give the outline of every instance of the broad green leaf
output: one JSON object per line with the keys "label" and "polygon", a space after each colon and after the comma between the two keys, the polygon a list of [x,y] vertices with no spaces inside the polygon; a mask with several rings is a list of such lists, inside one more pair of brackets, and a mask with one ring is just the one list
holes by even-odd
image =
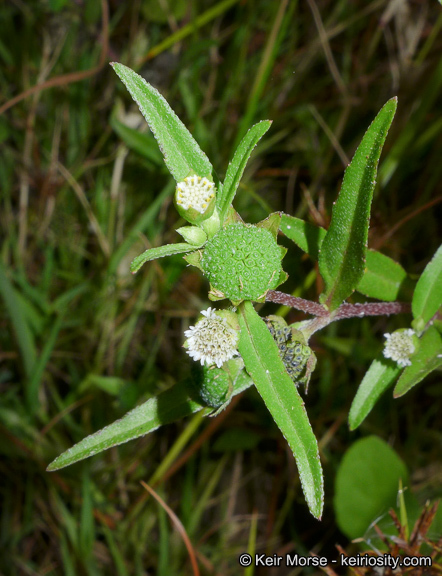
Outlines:
{"label": "broad green leaf", "polygon": [[217,205],[220,215],[220,220],[223,224],[228,209],[233,201],[234,197],[247,162],[253,150],[263,135],[267,132],[271,125],[272,121],[266,120],[258,123],[251,127],[240,143],[236,150],[232,160],[228,167],[223,186],[222,193],[219,193],[217,199]]}
{"label": "broad green leaf", "polygon": [[241,331],[238,349],[242,357],[247,371],[250,375],[271,414],[287,441],[295,456],[305,497],[311,513],[318,519],[322,516],[323,500],[323,480],[317,442],[312,430],[303,402],[293,382],[286,372],[276,344],[264,322],[255,311],[251,302],[245,301],[239,306],[239,319]]}
{"label": "broad green leaf", "polygon": [[412,303],[412,312],[415,320],[422,320],[423,328],[436,313],[442,305],[442,244],[424,270],[417,283],[414,293]]}
{"label": "broad green leaf", "polygon": [[402,396],[429,374],[433,371],[442,366],[442,336],[434,326],[430,326],[428,330],[423,335],[420,340],[420,345],[417,351],[411,357],[411,365],[406,367],[398,381],[394,390],[394,398]]}
{"label": "broad green leaf", "polygon": [[379,252],[369,249],[365,252],[366,258],[366,266],[364,274],[356,288],[357,291],[369,297],[375,298],[385,301],[395,301],[402,295],[406,295],[409,291],[411,297],[413,283],[402,266],[391,258]]}
{"label": "broad green leaf", "polygon": [[[189,398],[187,383],[181,383],[149,400],[127,413],[124,417],[99,431],[85,438],[55,459],[48,467],[47,471],[55,471],[99,453],[109,448],[129,441],[151,432],[162,426],[202,410],[205,406]],[[243,373],[238,376],[234,386],[233,395],[239,394],[253,384],[251,379],[247,374]]]}
{"label": "broad green leaf", "polygon": [[319,259],[319,270],[326,287],[319,301],[331,310],[336,309],[356,288],[364,273],[365,265],[365,252],[367,243],[371,203],[376,180],[377,168],[382,148],[397,107],[397,98],[392,98],[383,107],[365,134],[350,164],[345,172],[341,190],[333,208],[330,226],[322,244]]}
{"label": "broad green leaf", "polygon": [[148,123],[151,130],[157,140],[164,157],[165,162],[170,172],[177,182],[182,180],[190,174],[194,174],[204,177],[209,177],[212,172],[212,165],[193,137],[181,121],[176,115],[162,95],[141,77],[128,67],[118,63],[112,63],[113,68],[125,85]]}
{"label": "broad green leaf", "polygon": [[[365,254],[366,258],[365,267],[365,272],[355,290],[367,296],[386,301],[394,301],[403,295],[408,295],[412,290],[413,284],[403,267],[392,259],[381,253],[367,248]],[[286,214],[282,214],[280,229],[286,236],[294,242],[305,252],[309,254],[312,259],[317,260],[324,239],[327,232],[322,228]]]}
{"label": "broad green leaf", "polygon": [[388,514],[389,508],[395,508],[400,479],[405,487],[408,481],[408,473],[404,463],[390,446],[380,438],[373,436],[369,436],[355,442],[345,454],[336,475],[334,505],[338,526],[343,533],[351,539],[363,537],[369,526],[383,514]]}
{"label": "broad green leaf", "polygon": [[384,358],[380,359],[375,359],[366,373],[359,387],[350,409],[349,416],[349,424],[350,430],[355,430],[363,421],[372,409],[379,398],[386,389],[394,383],[402,369],[395,363]]}
{"label": "broad green leaf", "polygon": [[187,243],[175,243],[153,248],[147,250],[132,261],[130,268],[132,273],[136,273],[141,268],[144,263],[155,259],[177,254],[185,253],[196,249],[196,247]]}

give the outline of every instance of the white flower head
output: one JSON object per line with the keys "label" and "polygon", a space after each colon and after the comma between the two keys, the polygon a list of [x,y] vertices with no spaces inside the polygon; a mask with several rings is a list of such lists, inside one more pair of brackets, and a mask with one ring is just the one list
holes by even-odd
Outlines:
{"label": "white flower head", "polygon": [[386,358],[389,358],[396,362],[401,367],[403,367],[411,365],[410,357],[415,351],[418,340],[413,329],[401,329],[389,334],[384,334],[386,340],[383,353]]}
{"label": "white flower head", "polygon": [[215,198],[214,187],[214,183],[205,178],[195,175],[186,177],[187,178],[177,184],[175,198],[177,205],[184,210],[192,208],[201,214],[205,214],[211,202]]}
{"label": "white flower head", "polygon": [[206,310],[201,312],[204,317],[197,322],[195,326],[191,326],[188,331],[187,329],[184,333],[187,338],[185,345],[187,352],[193,359],[209,366],[215,364],[219,368],[228,360],[234,356],[238,355],[237,346],[239,338],[239,331],[233,328],[226,319],[226,314],[235,315],[227,311],[218,313],[210,307]]}

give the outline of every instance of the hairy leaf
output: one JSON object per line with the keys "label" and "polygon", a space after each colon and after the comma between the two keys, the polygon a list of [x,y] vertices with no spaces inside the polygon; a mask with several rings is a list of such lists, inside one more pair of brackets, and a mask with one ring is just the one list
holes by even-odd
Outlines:
{"label": "hairy leaf", "polygon": [[372,409],[383,392],[394,383],[402,369],[393,362],[382,357],[381,359],[375,359],[366,373],[359,387],[356,395],[352,403],[349,414],[349,424],[350,430],[354,430],[361,424]]}
{"label": "hairy leaf", "polygon": [[419,349],[411,356],[411,365],[406,367],[399,379],[394,390],[394,397],[399,397],[403,395],[425,378],[429,374],[433,371],[442,366],[442,336],[434,326],[430,326],[430,328],[425,332],[421,338]]}
{"label": "hairy leaf", "polygon": [[413,317],[417,320],[422,320],[423,328],[436,313],[442,305],[442,244],[436,252],[434,256],[424,270],[417,283],[413,297],[412,306]]}
{"label": "hairy leaf", "polygon": [[153,248],[147,250],[132,261],[130,268],[132,273],[136,273],[141,268],[144,263],[155,259],[177,254],[185,253],[190,251],[195,250],[196,246],[186,243],[175,243]]}
{"label": "hairy leaf", "polygon": [[321,247],[319,258],[319,269],[325,285],[325,289],[319,300],[331,310],[336,309],[356,288],[364,273],[371,203],[376,180],[377,168],[382,148],[397,107],[397,98],[392,98],[383,107],[365,134],[350,164],[345,172],[341,190],[333,208],[331,223]]}
{"label": "hairy leaf", "polygon": [[[205,406],[189,397],[186,383],[181,383],[151,399],[127,413],[124,417],[99,431],[85,438],[55,459],[48,467],[47,471],[55,471],[99,453],[112,447],[129,441],[151,432],[162,426],[202,410]],[[252,385],[253,383],[249,376],[243,373],[238,376],[234,386],[233,395],[237,395]]]}
{"label": "hairy leaf", "polygon": [[148,123],[151,130],[157,140],[164,157],[165,162],[170,172],[177,182],[182,180],[190,174],[195,174],[202,177],[209,177],[212,172],[212,165],[193,137],[171,108],[163,96],[140,76],[128,67],[118,63],[112,63],[113,68],[125,85]]}
{"label": "hairy leaf", "polygon": [[239,306],[239,318],[241,333],[238,349],[243,359],[246,369],[252,378],[269,411],[292,449],[297,464],[304,493],[307,503],[312,514],[318,519],[322,516],[323,500],[323,480],[317,442],[312,430],[305,408],[304,403],[291,379],[287,373],[279,354],[277,345],[264,322],[255,311],[251,302],[245,301]]}
{"label": "hairy leaf", "polygon": [[223,224],[228,209],[233,200],[241,178],[248,160],[253,150],[263,135],[267,132],[270,127],[272,122],[268,120],[264,120],[251,127],[240,143],[228,168],[226,174],[222,190],[218,195],[217,204],[220,215],[220,220]]}
{"label": "hairy leaf", "polygon": [[[355,289],[366,296],[385,301],[393,301],[412,292],[413,283],[401,265],[387,256],[371,249],[367,249],[365,253],[366,258],[365,267],[365,272]],[[280,228],[282,232],[305,252],[309,254],[312,259],[317,260],[320,252],[321,246],[327,232],[322,228],[286,214],[282,214]]]}

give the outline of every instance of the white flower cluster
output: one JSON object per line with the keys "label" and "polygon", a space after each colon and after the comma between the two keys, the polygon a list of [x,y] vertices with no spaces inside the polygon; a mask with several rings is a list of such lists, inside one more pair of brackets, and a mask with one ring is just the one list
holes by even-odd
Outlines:
{"label": "white flower cluster", "polygon": [[391,334],[384,334],[384,336],[387,340],[384,349],[383,353],[386,358],[389,358],[396,362],[401,367],[410,366],[411,362],[409,358],[415,351],[415,340],[413,337],[415,334],[414,330],[410,329],[400,329]]}
{"label": "white flower cluster", "polygon": [[228,360],[234,356],[238,355],[237,346],[239,338],[238,332],[229,326],[225,318],[220,317],[216,314],[215,310],[209,307],[206,311],[200,313],[205,317],[185,331],[187,352],[193,359],[209,366],[215,364],[219,368]]}
{"label": "white flower cluster", "polygon": [[209,205],[209,203],[214,197],[214,183],[209,181],[205,176],[204,178],[195,175],[187,177],[182,181],[177,184],[176,191],[176,202],[185,210],[192,208],[204,215]]}

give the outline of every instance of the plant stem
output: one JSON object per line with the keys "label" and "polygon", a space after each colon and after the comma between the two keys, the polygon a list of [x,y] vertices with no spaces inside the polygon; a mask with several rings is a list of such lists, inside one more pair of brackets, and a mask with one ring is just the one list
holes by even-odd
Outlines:
{"label": "plant stem", "polygon": [[269,291],[266,297],[266,301],[283,304],[317,317],[304,323],[303,324],[302,330],[308,339],[315,332],[323,328],[333,321],[356,317],[397,314],[402,313],[410,313],[411,307],[410,303],[391,302],[355,303],[357,304],[343,303],[336,311],[330,312],[321,304],[277,291]]}

